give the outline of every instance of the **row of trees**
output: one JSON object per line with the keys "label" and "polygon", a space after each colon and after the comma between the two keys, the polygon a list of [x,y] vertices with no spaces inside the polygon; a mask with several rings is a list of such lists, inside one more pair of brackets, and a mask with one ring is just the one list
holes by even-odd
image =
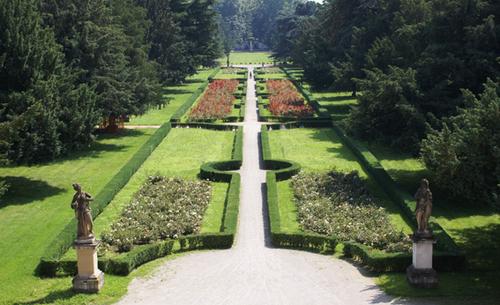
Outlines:
{"label": "row of trees", "polygon": [[317,88],[327,87],[350,92],[358,96],[359,106],[355,108],[346,123],[347,129],[356,136],[383,142],[396,148],[416,154],[420,153],[437,181],[453,196],[472,201],[491,202],[497,201],[500,194],[500,141],[498,134],[500,126],[499,99],[500,65],[500,2],[493,0],[328,0],[318,10],[312,2],[308,11],[300,7],[291,15],[278,19],[279,35],[274,50],[276,57],[285,60],[290,60],[304,68],[305,78]]}
{"label": "row of trees", "polygon": [[246,49],[255,48],[259,46],[270,47],[274,45],[277,34],[277,20],[280,16],[292,13],[296,5],[306,0],[219,0],[216,8],[220,15],[220,23],[222,38],[226,54],[227,54],[235,48],[242,49]]}
{"label": "row of trees", "polygon": [[124,116],[142,114],[149,107],[163,102],[161,98],[161,84],[183,81],[188,75],[193,74],[199,65],[212,65],[219,54],[217,16],[213,8],[213,0],[36,0],[0,0],[0,152],[9,162],[33,162],[52,159],[73,150],[86,146],[92,141],[95,126],[105,121],[112,126],[116,119]]}

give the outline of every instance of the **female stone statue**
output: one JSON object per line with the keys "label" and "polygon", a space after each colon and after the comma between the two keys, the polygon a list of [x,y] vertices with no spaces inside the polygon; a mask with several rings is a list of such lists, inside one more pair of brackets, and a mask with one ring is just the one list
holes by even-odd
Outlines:
{"label": "female stone statue", "polygon": [[429,219],[431,215],[432,209],[432,193],[429,188],[429,181],[426,179],[422,179],[420,187],[417,191],[415,195],[416,203],[416,208],[415,212],[418,226],[417,234],[429,234],[428,225]]}
{"label": "female stone statue", "polygon": [[84,192],[79,184],[73,184],[73,187],[76,192],[73,197],[72,201],[71,206],[75,211],[75,215],[78,221],[77,232],[77,240],[86,240],[94,238],[93,233],[93,224],[90,206],[90,203],[93,199],[91,195],[86,192]]}

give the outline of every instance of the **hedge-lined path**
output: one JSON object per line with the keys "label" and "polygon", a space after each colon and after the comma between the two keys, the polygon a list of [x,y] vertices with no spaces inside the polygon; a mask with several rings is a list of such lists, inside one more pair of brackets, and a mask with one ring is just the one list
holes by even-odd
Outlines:
{"label": "hedge-lined path", "polygon": [[268,239],[267,217],[263,197],[263,190],[265,186],[265,172],[261,167],[258,138],[260,124],[257,120],[257,111],[254,79],[248,79],[246,114],[244,125],[244,154],[243,165],[241,169],[242,183],[239,223],[235,246],[231,250],[195,252],[164,264],[151,277],[132,280],[127,294],[119,304],[186,304],[269,305],[280,304],[287,305],[300,304],[304,305],[383,304],[409,304],[402,301],[393,299],[382,292],[370,278],[363,276],[357,268],[346,262],[329,256],[300,251],[269,248]]}

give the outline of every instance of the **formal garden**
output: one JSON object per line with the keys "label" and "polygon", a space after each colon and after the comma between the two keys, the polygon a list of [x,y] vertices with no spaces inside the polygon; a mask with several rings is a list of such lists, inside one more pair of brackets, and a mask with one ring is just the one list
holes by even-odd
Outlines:
{"label": "formal garden", "polygon": [[425,0],[421,1],[302,1],[248,0],[194,1],[0,0],[0,273],[0,304],[194,304],[243,304],[250,299],[258,304],[393,304],[497,304],[500,299],[500,130],[499,5],[494,1]]}

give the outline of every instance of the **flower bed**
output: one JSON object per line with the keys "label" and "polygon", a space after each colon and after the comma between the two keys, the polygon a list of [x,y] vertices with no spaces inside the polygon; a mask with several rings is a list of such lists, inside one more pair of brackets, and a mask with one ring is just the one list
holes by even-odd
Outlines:
{"label": "flower bed", "polygon": [[151,176],[146,183],[134,196],[131,202],[123,211],[119,220],[112,225],[110,230],[102,234],[102,239],[107,247],[120,252],[130,251],[133,245],[139,245],[167,239],[177,238],[182,235],[194,234],[199,232],[203,216],[211,198],[211,187],[209,181],[188,181],[177,178],[167,178],[159,176]]}
{"label": "flower bed", "polygon": [[196,106],[191,111],[189,115],[189,120],[194,121],[201,121],[206,120],[221,119],[229,115],[232,110],[234,99],[235,101],[234,93],[237,89],[239,84],[238,80],[229,80],[215,80],[210,83],[206,91]]}
{"label": "flower bed", "polygon": [[291,179],[298,212],[298,221],[303,229],[317,233],[335,237],[342,241],[354,241],[374,248],[391,252],[409,252],[411,244],[409,238],[404,234],[395,230],[391,223],[387,212],[382,208],[375,206],[373,198],[356,172],[345,174],[333,171],[326,174],[300,174]]}
{"label": "flower bed", "polygon": [[311,116],[314,111],[312,107],[305,103],[304,99],[296,89],[292,82],[288,80],[268,80],[266,83],[269,94],[269,111],[276,116],[289,116],[302,117]]}

